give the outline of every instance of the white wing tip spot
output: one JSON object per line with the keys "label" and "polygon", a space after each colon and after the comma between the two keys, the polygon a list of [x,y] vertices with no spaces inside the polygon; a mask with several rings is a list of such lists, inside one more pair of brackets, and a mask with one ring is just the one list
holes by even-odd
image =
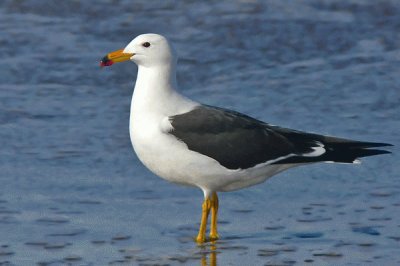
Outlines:
{"label": "white wing tip spot", "polygon": [[324,148],[324,144],[318,141],[315,141],[315,144],[318,146],[310,147],[314,150],[312,152],[304,154],[302,154],[302,156],[309,157],[316,157],[320,156],[326,152],[326,149]]}

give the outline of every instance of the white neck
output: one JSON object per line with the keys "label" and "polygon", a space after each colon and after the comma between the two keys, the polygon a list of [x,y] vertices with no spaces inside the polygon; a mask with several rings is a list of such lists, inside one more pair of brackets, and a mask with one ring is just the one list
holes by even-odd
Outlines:
{"label": "white neck", "polygon": [[176,114],[185,112],[191,109],[197,104],[178,93],[176,89],[177,87],[175,67],[175,64],[167,65],[148,67],[139,66],[137,78],[133,95],[131,107],[131,115],[134,113],[142,113],[146,112],[158,115],[165,116],[175,115]]}

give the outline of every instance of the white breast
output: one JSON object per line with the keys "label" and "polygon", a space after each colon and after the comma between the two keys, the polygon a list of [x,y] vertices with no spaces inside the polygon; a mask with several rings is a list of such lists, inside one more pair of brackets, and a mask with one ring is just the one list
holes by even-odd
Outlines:
{"label": "white breast", "polygon": [[174,81],[160,78],[159,73],[156,69],[143,69],[139,68],[138,78],[135,87],[131,105],[130,128],[130,136],[133,147],[140,161],[153,172],[163,178],[173,182],[194,185],[190,178],[186,176],[185,170],[183,166],[189,157],[183,154],[188,151],[186,145],[177,140],[171,135],[166,132],[172,128],[167,117],[191,111],[198,104],[184,97],[176,92]]}
{"label": "white breast", "polygon": [[140,161],[150,170],[157,175],[171,182],[194,186],[202,186],[198,181],[205,174],[203,165],[204,163],[204,158],[197,158],[203,156],[188,150],[186,144],[178,140],[173,136],[162,130],[162,118],[144,114],[140,115],[133,113],[130,120],[130,136],[133,147]]}

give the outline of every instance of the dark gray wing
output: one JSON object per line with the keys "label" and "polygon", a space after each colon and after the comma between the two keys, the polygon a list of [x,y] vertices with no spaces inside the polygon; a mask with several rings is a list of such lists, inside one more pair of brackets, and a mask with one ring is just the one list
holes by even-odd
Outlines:
{"label": "dark gray wing", "polygon": [[170,133],[185,143],[191,151],[195,151],[210,157],[216,160],[225,167],[231,169],[246,169],[267,161],[275,160],[293,153],[313,151],[307,148],[300,151],[289,141],[283,136],[268,128],[267,124],[242,114],[229,110],[203,105],[187,113],[170,117],[170,121],[174,129]]}
{"label": "dark gray wing", "polygon": [[[302,132],[273,126],[235,111],[210,106],[202,105],[189,112],[169,117],[173,129],[170,133],[187,145],[189,149],[212,158],[228,169],[245,169],[250,168],[258,164],[268,162],[272,164],[293,163],[303,163],[323,161],[352,162],[358,157],[369,156],[389,152],[381,150],[367,150],[371,147],[388,146],[390,144],[380,143],[361,142]],[[316,147],[322,147],[327,151],[320,154],[312,155]]]}

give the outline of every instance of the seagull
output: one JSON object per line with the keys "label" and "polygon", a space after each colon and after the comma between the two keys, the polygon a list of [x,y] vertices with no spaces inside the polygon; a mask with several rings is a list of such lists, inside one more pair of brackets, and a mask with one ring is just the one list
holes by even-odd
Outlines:
{"label": "seagull", "polygon": [[[199,232],[195,240],[198,244],[219,239],[217,228],[217,218],[219,206],[217,192],[233,191],[262,183],[272,176],[290,168],[318,162],[359,163],[358,158],[391,152],[380,149],[372,149],[377,147],[392,146],[392,144],[358,141],[304,132],[272,125],[235,111],[198,103],[179,93],[176,78],[177,54],[169,41],[163,36],[156,34],[142,34],[133,39],[125,48],[107,54],[100,62],[100,66],[110,66],[116,62],[133,61],[139,67],[131,104],[129,132],[133,147],[140,161],[151,171],[165,180],[175,183],[200,188],[204,194]],[[209,238],[206,238],[207,222],[211,212],[211,216]]]}

